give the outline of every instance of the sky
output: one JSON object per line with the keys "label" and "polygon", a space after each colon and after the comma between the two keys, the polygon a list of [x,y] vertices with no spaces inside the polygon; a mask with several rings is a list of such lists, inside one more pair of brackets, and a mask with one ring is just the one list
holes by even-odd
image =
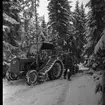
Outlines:
{"label": "sky", "polygon": [[[44,16],[45,17],[45,21],[48,22],[48,9],[47,11],[48,1],[46,0],[40,0],[40,3],[38,9],[39,16]],[[71,10],[74,10],[76,0],[69,0],[72,1],[71,6],[72,6]],[[81,5],[82,1],[85,6],[86,4],[89,0],[78,0],[80,3]],[[86,14],[88,12],[88,8],[86,8],[85,12],[86,10]]]}

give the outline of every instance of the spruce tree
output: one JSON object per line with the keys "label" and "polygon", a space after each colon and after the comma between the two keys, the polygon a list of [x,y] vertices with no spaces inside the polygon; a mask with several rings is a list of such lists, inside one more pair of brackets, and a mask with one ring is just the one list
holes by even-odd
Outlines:
{"label": "spruce tree", "polygon": [[79,15],[80,10],[79,5],[79,1],[77,0],[75,5],[75,9],[74,10],[77,15]]}
{"label": "spruce tree", "polygon": [[61,46],[63,44],[62,41],[64,41],[67,37],[69,33],[68,31],[70,26],[70,15],[71,13],[70,8],[71,8],[69,4],[69,1],[67,0],[48,0],[50,1],[48,6],[49,16],[49,20],[48,24],[49,28],[51,28],[53,31],[54,32],[56,33],[60,43],[62,43]]}
{"label": "spruce tree", "polygon": [[74,17],[73,21],[74,29],[74,33],[73,33],[75,37],[75,41],[79,55],[82,57],[83,53],[84,47],[83,47],[86,42],[85,35],[85,30],[86,32],[85,28],[86,18],[85,9],[83,4],[82,2],[81,6],[79,6],[79,2],[77,0],[76,2],[75,9],[73,13],[73,17]]}
{"label": "spruce tree", "polygon": [[44,16],[43,15],[43,19],[41,25],[42,30],[45,36],[47,36],[47,24],[46,24]]}
{"label": "spruce tree", "polygon": [[88,13],[88,20],[86,26],[87,24],[87,38],[88,44],[87,42],[85,53],[89,55],[93,54],[95,46],[100,39],[102,35],[102,33],[105,27],[105,0],[100,0],[102,1],[98,0],[90,0],[90,1],[87,5],[90,9],[90,11]]}
{"label": "spruce tree", "polygon": [[19,6],[17,4],[20,2],[16,0],[7,0],[9,1],[3,0],[3,57],[5,54],[6,59],[8,59],[14,55],[18,54],[16,53],[18,52],[14,53],[14,49],[15,51],[17,46],[18,47],[19,46],[17,42],[18,41],[22,40],[21,39],[21,38],[18,32],[20,26],[20,22],[19,19],[18,14],[20,11]]}
{"label": "spruce tree", "polygon": [[3,1],[3,26],[6,27],[4,26],[8,27],[9,30],[6,34],[5,30],[4,33],[5,33],[3,37],[5,37],[5,41],[8,41],[11,45],[15,46],[19,46],[18,45],[15,41],[16,40],[20,40],[20,34],[19,36],[18,32],[20,25],[19,16],[18,18],[19,9],[17,5],[17,1],[11,0],[12,1],[8,0],[10,1]]}

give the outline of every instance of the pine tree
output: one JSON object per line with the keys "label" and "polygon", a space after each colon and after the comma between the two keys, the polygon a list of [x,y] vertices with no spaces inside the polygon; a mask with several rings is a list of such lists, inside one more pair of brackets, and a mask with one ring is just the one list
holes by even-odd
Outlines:
{"label": "pine tree", "polygon": [[79,1],[77,0],[75,6],[75,10],[74,10],[77,15],[79,15],[80,10],[79,5]]}
{"label": "pine tree", "polygon": [[[26,54],[25,45],[27,48],[27,41],[29,46],[30,42],[34,42],[34,38],[31,36],[36,36],[32,33],[34,30],[34,34],[36,30],[35,29],[35,24],[33,28],[32,24],[33,25],[34,22],[35,23],[35,18],[32,20],[34,20],[31,25],[29,23],[32,18],[33,17],[31,16],[35,17],[35,15],[33,16],[33,13],[35,13],[35,7],[34,9],[32,1],[28,0],[23,1],[19,0],[9,0],[8,2],[4,0],[3,3],[3,43],[5,48],[3,48],[3,52],[6,52],[6,56],[7,55],[9,54],[8,52],[11,52],[9,53],[15,55],[19,55],[19,54],[23,53],[23,50]],[[37,6],[39,5],[37,4],[36,4]],[[25,9],[26,8],[28,9]]]}
{"label": "pine tree", "polygon": [[76,40],[75,41],[77,49],[78,52],[81,57],[82,57],[83,53],[84,47],[83,47],[86,42],[85,35],[85,30],[86,32],[85,28],[86,18],[85,9],[83,4],[83,2],[79,8],[79,3],[80,2],[76,1],[75,9],[73,13],[73,18],[74,16],[73,20],[74,30],[73,29],[74,32],[73,33],[75,37]]}
{"label": "pine tree", "polygon": [[[94,55],[95,57],[95,62],[98,62],[97,64],[99,64],[98,67],[99,65],[100,67],[100,63],[99,62],[101,62],[102,66],[104,65],[105,65],[105,57],[104,52],[105,54],[105,48],[104,44],[105,46],[104,40],[105,36],[104,38],[105,32],[104,34],[105,27],[104,23],[105,25],[105,0],[100,0],[102,1],[97,0],[93,1],[95,0],[90,0],[90,2],[86,5],[90,8],[90,12],[89,10],[87,17],[88,15],[88,20],[86,24],[87,30],[87,43],[85,49],[85,54],[87,54],[89,56]],[[104,67],[105,70],[105,66]]]}
{"label": "pine tree", "polygon": [[9,0],[7,1],[3,0],[3,57],[5,54],[7,59],[8,59],[13,56],[14,56],[14,51],[12,51],[18,48],[15,48],[19,46],[18,41],[22,40],[21,39],[20,35],[19,35],[18,31],[20,27],[20,23],[18,15],[19,11],[20,13],[19,5],[17,5],[20,1],[13,0]]}
{"label": "pine tree", "polygon": [[[23,9],[23,13],[21,17],[23,21],[22,22],[22,27],[21,25],[22,29],[21,27],[22,35],[21,33],[22,38],[20,39],[22,39],[21,44],[21,49],[23,50],[27,49],[27,47],[31,46],[29,45],[36,42],[36,33],[37,35],[39,30],[38,27],[39,29],[38,15],[37,10],[36,10],[39,4],[39,0],[35,0],[29,1],[31,0],[27,0],[23,2],[24,7]],[[36,25],[37,27],[37,33],[36,30]],[[25,8],[26,6],[27,8],[26,10]],[[37,17],[37,21],[36,23],[36,19]]]}
{"label": "pine tree", "polygon": [[89,55],[90,55],[94,52],[94,48],[97,43],[101,37],[102,36],[101,32],[102,33],[105,27],[104,23],[105,25],[105,0],[100,0],[102,1],[97,0],[93,1],[95,0],[90,0],[90,1],[87,5],[90,9],[90,11],[88,13],[87,30],[87,39],[88,43],[87,43],[85,52]]}
{"label": "pine tree", "polygon": [[[4,35],[6,41],[7,39],[9,43],[14,46],[17,46],[17,42],[16,44],[15,40],[20,40],[20,35],[19,37],[18,31],[19,27],[20,23],[18,19],[20,19],[18,17],[19,9],[16,4],[18,2],[16,1],[11,0],[13,1],[10,1],[6,2],[8,1],[3,1],[3,25],[5,29],[5,26],[8,27],[9,31],[7,32],[6,33],[4,28],[4,32],[5,34]],[[15,31],[16,29],[17,31]]]}
{"label": "pine tree", "polygon": [[48,26],[53,29],[51,30],[55,33],[57,34],[54,36],[58,35],[56,36],[60,39],[59,42],[61,39],[61,44],[63,40],[64,41],[68,36],[69,32],[68,32],[70,25],[70,15],[71,13],[70,8],[71,8],[69,4],[69,1],[67,0],[48,0],[50,1],[48,6],[49,14],[49,21]]}
{"label": "pine tree", "polygon": [[46,24],[44,16],[43,15],[43,19],[41,25],[42,30],[45,36],[47,36],[47,24]]}

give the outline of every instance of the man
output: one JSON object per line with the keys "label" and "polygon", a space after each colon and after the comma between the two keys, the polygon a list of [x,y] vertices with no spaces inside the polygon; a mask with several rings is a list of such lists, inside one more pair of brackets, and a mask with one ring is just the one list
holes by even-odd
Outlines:
{"label": "man", "polygon": [[72,67],[72,60],[70,56],[70,53],[66,53],[68,54],[65,54],[64,58],[65,70],[64,74],[64,78],[65,80],[67,75],[68,76],[68,80],[70,80]]}

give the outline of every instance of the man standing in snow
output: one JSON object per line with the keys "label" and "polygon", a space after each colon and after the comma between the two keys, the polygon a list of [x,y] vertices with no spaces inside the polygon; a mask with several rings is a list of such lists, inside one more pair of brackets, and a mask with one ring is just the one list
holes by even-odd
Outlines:
{"label": "man standing in snow", "polygon": [[72,65],[72,60],[70,54],[71,53],[67,53],[67,55],[66,53],[64,58],[65,68],[64,76],[65,80],[67,75],[68,76],[68,80],[70,80],[71,73]]}

